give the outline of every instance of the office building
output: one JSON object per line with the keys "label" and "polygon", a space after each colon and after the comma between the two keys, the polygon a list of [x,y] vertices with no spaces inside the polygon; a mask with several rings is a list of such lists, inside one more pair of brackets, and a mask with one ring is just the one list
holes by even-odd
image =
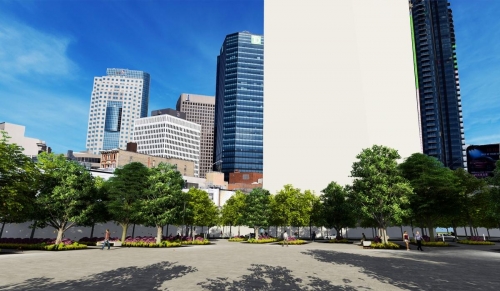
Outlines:
{"label": "office building", "polygon": [[449,2],[445,0],[411,0],[411,9],[416,73],[418,78],[416,82],[420,106],[423,153],[438,158],[447,167],[453,169],[464,168],[465,154],[465,143],[457,60],[456,51],[456,43],[452,13]]}
{"label": "office building", "polygon": [[186,120],[193,122],[197,124],[201,125],[200,157],[200,161],[199,165],[200,169],[200,178],[206,178],[206,173],[211,171],[214,164],[213,158],[214,144],[214,127],[215,105],[215,98],[212,96],[207,96],[182,93],[179,98],[176,105],[176,109],[181,112],[181,117],[183,113]]}
{"label": "office building", "polygon": [[227,35],[221,47],[217,62],[215,118],[215,147],[214,162],[222,161],[221,169],[227,181],[229,173],[237,171],[243,172],[262,172],[263,163],[263,128],[264,48],[264,37],[244,31]]}
{"label": "office building", "polygon": [[363,150],[376,144],[396,149],[403,158],[420,151],[419,122],[416,95],[408,1],[394,0],[367,1],[363,0],[337,1],[319,0],[313,5],[305,1],[293,1],[286,5],[269,1],[264,2],[266,24],[263,31],[266,38],[266,65],[264,96],[264,156],[263,187],[274,194],[288,184],[303,190],[313,190],[318,196],[332,180],[342,185],[353,183],[350,174],[357,155]]}
{"label": "office building", "polygon": [[194,162],[194,168],[193,177],[199,177],[200,144],[201,126],[195,123],[167,114],[154,116],[137,119],[134,122],[134,141],[137,145],[137,152],[148,155],[172,159],[177,159],[190,161]]}
{"label": "office building", "polygon": [[[35,158],[39,153],[46,152],[51,153],[51,148],[47,146],[45,141],[34,138],[29,137],[25,137],[25,132],[26,126],[20,125],[4,122],[0,122],[0,131],[4,131],[9,136],[8,143],[11,144],[16,144],[23,148],[23,154],[31,158]],[[0,138],[2,137],[0,134]]]}
{"label": "office building", "polygon": [[127,142],[131,141],[133,136],[133,122],[135,119],[147,116],[149,99],[150,75],[146,72],[124,69],[108,68],[106,76],[99,77],[95,77],[91,98],[89,112],[88,129],[86,143],[86,149],[94,154],[99,154],[101,150],[107,150],[119,148],[125,149]]}

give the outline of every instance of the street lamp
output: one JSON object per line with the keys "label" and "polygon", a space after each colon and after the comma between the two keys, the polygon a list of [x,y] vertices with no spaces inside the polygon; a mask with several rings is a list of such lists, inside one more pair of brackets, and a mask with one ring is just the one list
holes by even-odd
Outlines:
{"label": "street lamp", "polygon": [[[217,161],[211,165],[211,168],[214,164],[215,165],[219,164],[223,162],[222,160],[219,160]],[[220,166],[219,168],[219,173],[220,171]]]}

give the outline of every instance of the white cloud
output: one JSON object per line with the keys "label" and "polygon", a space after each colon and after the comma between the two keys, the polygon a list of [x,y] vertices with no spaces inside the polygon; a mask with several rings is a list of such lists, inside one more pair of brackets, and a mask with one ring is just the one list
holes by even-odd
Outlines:
{"label": "white cloud", "polygon": [[0,23],[0,76],[11,78],[16,75],[28,75],[32,74],[47,75],[64,75],[69,73],[76,68],[75,63],[68,58],[67,51],[69,44],[73,41],[68,37],[62,37],[49,34],[35,29],[20,23],[4,18]]}

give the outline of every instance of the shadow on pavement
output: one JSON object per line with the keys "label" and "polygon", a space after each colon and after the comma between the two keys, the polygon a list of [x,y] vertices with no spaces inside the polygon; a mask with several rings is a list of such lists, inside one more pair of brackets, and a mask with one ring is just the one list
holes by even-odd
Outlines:
{"label": "shadow on pavement", "polygon": [[319,261],[333,264],[354,266],[360,268],[360,272],[381,282],[390,284],[406,290],[429,290],[433,289],[440,290],[498,290],[500,286],[500,277],[497,272],[500,261],[496,259],[467,258],[439,256],[427,257],[425,253],[415,252],[406,254],[406,252],[394,251],[394,257],[378,257],[321,250],[310,250],[301,254],[309,255]]}
{"label": "shadow on pavement", "polygon": [[[53,282],[53,279],[44,277],[29,279],[22,283],[9,285],[0,286],[0,290],[24,290],[28,291],[33,290],[45,291],[54,290],[112,290],[155,290],[160,288],[163,282],[184,276],[189,273],[196,272],[196,269],[188,266],[178,265],[168,262],[161,262],[144,267],[128,267],[107,271],[79,279],[60,282]],[[69,268],[73,267],[77,273],[78,271],[77,265],[73,266],[65,265]]]}
{"label": "shadow on pavement", "polygon": [[[252,272],[251,274],[241,276],[241,280],[229,281],[228,278],[218,277],[215,279],[207,279],[207,282],[197,283],[206,290],[214,291],[225,290],[223,291],[247,290],[285,290],[289,291],[298,290],[340,290],[350,291],[353,290],[362,290],[351,286],[337,285],[333,285],[330,281],[311,276],[309,276],[310,282],[307,286],[302,279],[294,277],[290,270],[284,267],[253,264],[248,270]],[[349,281],[344,281],[345,283],[349,283]]]}

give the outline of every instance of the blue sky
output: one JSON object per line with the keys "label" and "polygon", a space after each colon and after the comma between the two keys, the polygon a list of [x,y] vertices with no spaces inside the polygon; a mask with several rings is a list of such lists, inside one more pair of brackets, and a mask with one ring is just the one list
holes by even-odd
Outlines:
{"label": "blue sky", "polygon": [[[84,150],[89,103],[94,76],[103,76],[109,67],[143,70],[152,75],[149,111],[173,106],[181,93],[215,95],[216,57],[226,34],[245,30],[259,34],[263,33],[263,0],[166,0],[162,1],[144,0],[140,1],[110,0],[53,0],[23,1],[0,0],[0,121],[26,125],[26,136],[42,139],[57,153],[64,153],[69,149],[77,151]],[[500,0],[450,0],[454,16],[466,143],[471,144],[500,143],[500,21],[496,19],[496,12],[500,10]]]}
{"label": "blue sky", "polygon": [[181,93],[189,93],[214,96],[215,92],[216,58],[226,34],[244,30],[263,35],[263,0],[165,0],[161,1],[145,0],[140,1],[108,0],[58,0],[18,1],[0,0],[0,121],[26,125],[26,136],[42,139],[57,153],[64,153],[70,149],[77,151],[85,150],[85,140],[89,105],[94,76],[104,76],[107,68],[124,68],[147,71],[151,76],[151,83],[149,111],[169,107],[175,108],[175,103]]}

